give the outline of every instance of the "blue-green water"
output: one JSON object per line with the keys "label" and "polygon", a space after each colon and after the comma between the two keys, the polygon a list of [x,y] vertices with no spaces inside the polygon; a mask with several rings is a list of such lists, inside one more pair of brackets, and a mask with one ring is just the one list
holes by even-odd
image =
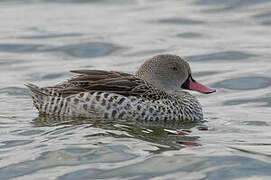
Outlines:
{"label": "blue-green water", "polygon": [[[66,179],[71,180],[78,179],[220,179],[271,179],[271,55],[270,46],[271,32],[271,2],[267,0],[202,0],[184,1],[118,0],[114,1],[104,0],[27,0],[15,1],[1,0],[0,5],[0,119],[0,179]],[[116,70],[133,73],[145,59],[161,53],[175,54],[185,57],[190,63],[195,79],[218,90],[215,94],[205,95],[194,93],[204,107],[205,122],[192,124],[161,123],[89,120],[85,119],[62,119],[51,117],[38,117],[24,84],[30,82],[43,86],[53,85],[72,76],[69,70],[76,69],[93,69]]]}

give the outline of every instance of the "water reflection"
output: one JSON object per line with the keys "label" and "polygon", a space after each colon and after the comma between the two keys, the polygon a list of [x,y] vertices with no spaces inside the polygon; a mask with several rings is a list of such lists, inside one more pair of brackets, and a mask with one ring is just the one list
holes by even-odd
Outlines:
{"label": "water reflection", "polygon": [[68,37],[74,37],[81,36],[84,34],[78,33],[62,33],[57,34],[43,34],[39,35],[25,36],[20,37],[18,38],[27,39],[38,39],[36,40],[45,39],[49,39]]}
{"label": "water reflection", "polygon": [[3,141],[1,142],[2,146],[1,144],[0,149],[13,148],[11,147],[20,146],[18,147],[29,144],[33,142],[33,140],[12,140],[8,141]]}
{"label": "water reflection", "polygon": [[13,43],[7,44],[0,44],[0,52],[21,53],[26,53],[32,52],[30,53],[37,52],[51,52],[49,53],[55,52],[62,53],[75,57],[86,58],[102,56],[108,55],[114,52],[115,51],[120,49],[121,48],[111,43],[95,42],[86,42],[88,43],[84,43],[53,47],[49,47],[44,45],[32,44],[11,44]]}
{"label": "water reflection", "polygon": [[[75,178],[79,180],[87,179],[85,178],[90,177],[94,177],[98,179],[105,179],[110,178],[125,179],[129,178],[134,177],[134,179],[150,179],[156,176],[160,177],[162,179],[186,179],[217,180],[248,179],[253,176],[259,178],[259,179],[270,176],[271,172],[269,170],[271,167],[268,163],[251,158],[248,158],[240,156],[212,157],[202,157],[194,158],[189,156],[185,157],[181,156],[165,157],[157,157],[145,160],[145,161],[130,165],[125,166],[127,167],[102,170],[98,168],[85,169],[72,172],[58,178],[60,180],[71,180]],[[171,166],[174,161],[175,166]]]}
{"label": "water reflection", "polygon": [[[159,153],[170,150],[177,150],[184,147],[189,146],[197,146],[201,145],[198,142],[199,137],[190,135],[193,128],[204,129],[209,129],[200,123],[195,123],[187,122],[187,123],[176,121],[160,121],[162,122],[154,121],[114,121],[99,119],[89,119],[79,118],[61,117],[44,115],[41,115],[32,121],[32,123],[35,127],[39,127],[50,126],[50,127],[57,126],[69,125],[73,126],[80,125],[84,124],[86,128],[97,128],[102,129],[107,131],[103,133],[97,133],[93,132],[84,137],[104,136],[108,136],[116,138],[131,138],[138,139],[149,142],[157,144],[160,149],[152,152],[153,153]],[[67,131],[66,134],[70,129],[64,129],[61,131]]]}
{"label": "water reflection", "polygon": [[[21,176],[35,173],[42,170],[47,169],[54,169],[62,166],[69,167],[87,164],[96,163],[116,163],[136,158],[136,156],[125,152],[126,148],[123,146],[116,147],[112,146],[106,146],[101,148],[100,147],[86,148],[71,148],[73,149],[67,148],[61,149],[54,151],[46,151],[42,153],[34,160],[30,160],[18,163],[15,163],[5,167],[0,168],[0,179],[12,179]],[[39,146],[34,148],[40,148]]]}
{"label": "water reflection", "polygon": [[43,45],[31,44],[11,44],[13,43],[7,44],[4,43],[0,44],[0,52],[10,52],[17,53],[28,52],[32,52],[39,51],[39,47],[40,49],[42,46]]}
{"label": "water reflection", "polygon": [[212,13],[215,13],[225,11],[231,11],[235,10],[239,8],[251,6],[256,5],[263,3],[271,2],[268,0],[197,0],[196,2],[197,4],[206,5],[217,5],[212,7],[215,7],[204,12]]}
{"label": "water reflection", "polygon": [[204,23],[203,21],[190,19],[182,18],[168,18],[166,19],[161,19],[157,21],[158,23],[165,24],[170,24],[185,25],[189,25],[200,24]]}
{"label": "water reflection", "polygon": [[255,106],[262,107],[271,107],[271,94],[266,94],[265,97],[260,97],[250,98],[252,97],[244,98],[239,98],[225,101],[223,104],[228,106],[241,105],[245,105],[243,104],[249,105],[255,107]]}
{"label": "water reflection", "polygon": [[271,12],[266,12],[262,13],[259,13],[253,16],[252,16],[255,20],[260,22],[262,25],[265,25],[269,26],[271,25],[271,21],[270,16],[271,18]]}
{"label": "water reflection", "polygon": [[244,59],[244,60],[252,57],[256,57],[257,55],[250,53],[243,52],[239,51],[225,51],[223,52],[219,52],[207,54],[204,54],[192,56],[187,56],[186,58],[190,61],[201,61],[199,62],[206,61],[212,61],[226,60],[231,61],[240,60]]}
{"label": "water reflection", "polygon": [[271,85],[271,79],[266,77],[238,77],[240,78],[236,78],[224,80],[213,85],[216,87],[220,87],[229,89],[240,90],[253,90],[263,88],[265,88]]}
{"label": "water reflection", "polygon": [[44,51],[53,52],[61,52],[75,57],[86,58],[102,56],[108,55],[117,50],[121,48],[109,43],[95,42],[89,42],[87,43],[73,44],[71,45],[56,47],[44,50]]}
{"label": "water reflection", "polygon": [[203,34],[190,32],[183,32],[185,33],[180,33],[176,35],[177,37],[186,38],[199,38],[203,36]]}
{"label": "water reflection", "polygon": [[12,96],[16,96],[20,97],[25,96],[23,97],[27,96],[28,97],[29,95],[28,90],[26,88],[14,87],[6,87],[4,88],[0,88],[0,94],[6,94]]}

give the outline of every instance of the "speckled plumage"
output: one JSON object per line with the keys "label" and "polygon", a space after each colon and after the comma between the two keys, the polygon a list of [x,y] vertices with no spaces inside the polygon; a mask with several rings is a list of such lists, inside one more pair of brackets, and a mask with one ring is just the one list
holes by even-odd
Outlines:
{"label": "speckled plumage", "polygon": [[48,114],[60,116],[68,116],[94,118],[114,119],[154,120],[170,120],[193,121],[201,120],[203,118],[202,109],[199,103],[195,97],[186,92],[182,91],[171,93],[166,92],[164,89],[158,88],[143,79],[130,74],[112,71],[88,70],[81,70],[77,71],[71,71],[79,75],[65,82],[52,87],[40,88],[32,84],[27,84],[35,106],[41,114]]}

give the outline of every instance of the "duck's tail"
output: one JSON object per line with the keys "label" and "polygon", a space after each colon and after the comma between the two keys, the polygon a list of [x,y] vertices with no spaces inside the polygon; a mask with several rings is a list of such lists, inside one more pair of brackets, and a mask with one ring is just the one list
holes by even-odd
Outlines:
{"label": "duck's tail", "polygon": [[33,84],[29,83],[30,84],[25,84],[26,87],[28,87],[29,92],[33,100],[33,102],[34,106],[38,109],[37,110],[41,112],[41,108],[44,102],[45,98],[46,98],[50,95],[48,94],[41,88],[40,88],[37,86]]}

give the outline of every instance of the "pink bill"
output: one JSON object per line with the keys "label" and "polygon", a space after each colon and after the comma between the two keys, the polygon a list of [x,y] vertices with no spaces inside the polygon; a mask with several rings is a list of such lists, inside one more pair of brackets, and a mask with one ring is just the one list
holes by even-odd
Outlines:
{"label": "pink bill", "polygon": [[189,82],[189,86],[190,90],[194,90],[199,92],[207,94],[215,92],[217,90],[208,87],[197,82],[192,80],[192,78],[190,78]]}

